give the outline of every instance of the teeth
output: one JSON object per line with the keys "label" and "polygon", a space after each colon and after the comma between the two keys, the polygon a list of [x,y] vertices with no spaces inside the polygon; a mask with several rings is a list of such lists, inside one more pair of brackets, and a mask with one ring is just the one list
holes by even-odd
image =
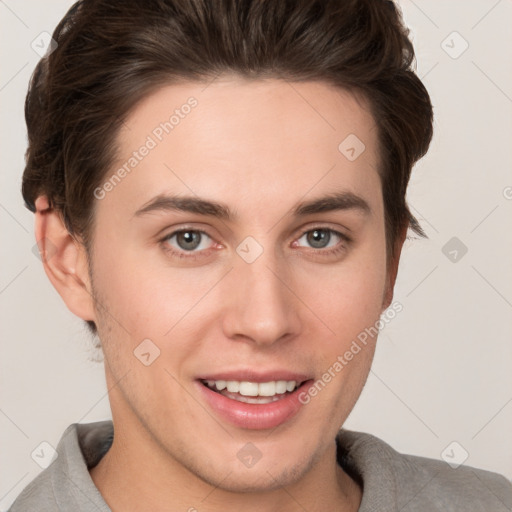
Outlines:
{"label": "teeth", "polygon": [[257,396],[259,393],[259,385],[258,383],[248,382],[244,381],[239,383],[239,393],[244,396]]}
{"label": "teeth", "polygon": [[285,381],[277,381],[276,384],[276,393],[279,394],[285,393],[287,390],[287,382]]}
{"label": "teeth", "polygon": [[266,382],[264,383],[260,383],[258,386],[258,395],[263,396],[274,396],[276,393],[276,386],[275,382]]}
{"label": "teeth", "polygon": [[240,389],[240,382],[234,381],[227,381],[227,389],[229,392],[238,393]]}
{"label": "teeth", "polygon": [[212,384],[210,387],[216,386],[216,387],[219,391],[225,389],[227,385],[227,382],[222,380],[218,380],[220,381],[212,381],[211,380]]}
{"label": "teeth", "polygon": [[246,381],[239,381],[209,380],[204,382],[212,389],[219,391],[226,390],[231,393],[238,393],[243,396],[254,397],[260,396],[263,397],[271,397],[293,391],[298,387],[298,383],[295,381],[285,381],[283,380],[258,383]]}

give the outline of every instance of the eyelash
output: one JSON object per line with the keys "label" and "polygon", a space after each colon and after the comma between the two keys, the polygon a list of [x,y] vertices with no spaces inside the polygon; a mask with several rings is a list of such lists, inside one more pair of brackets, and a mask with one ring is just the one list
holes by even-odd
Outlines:
{"label": "eyelash", "polygon": [[[213,238],[206,231],[189,228],[184,228],[172,232],[161,239],[160,242],[164,251],[174,257],[182,258],[186,258],[190,260],[195,260],[205,256],[205,252],[209,253],[212,249],[207,249],[200,251],[179,251],[170,247],[167,243],[174,236],[184,232],[192,232],[199,233],[208,237],[213,240]],[[346,250],[346,246],[350,245],[352,241],[348,236],[334,229],[323,226],[315,226],[303,232],[297,239],[298,240],[312,231],[319,230],[326,231],[339,237],[346,245],[342,244],[330,249],[318,249],[310,248],[312,251],[325,257],[336,255]]]}

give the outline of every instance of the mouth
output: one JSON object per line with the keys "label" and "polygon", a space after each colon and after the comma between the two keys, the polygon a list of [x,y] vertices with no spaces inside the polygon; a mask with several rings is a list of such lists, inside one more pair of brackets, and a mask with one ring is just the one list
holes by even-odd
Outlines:
{"label": "mouth", "polygon": [[211,390],[224,396],[229,399],[244,403],[253,404],[266,404],[278,401],[297,390],[305,381],[284,380],[260,382],[225,380],[201,380],[202,384]]}
{"label": "mouth", "polygon": [[299,413],[304,405],[299,398],[315,381],[305,375],[291,374],[275,374],[259,375],[244,372],[236,374],[226,375],[206,376],[196,380],[200,396],[203,398],[206,407],[213,412],[218,419],[240,428],[258,430],[275,428],[289,421]]}

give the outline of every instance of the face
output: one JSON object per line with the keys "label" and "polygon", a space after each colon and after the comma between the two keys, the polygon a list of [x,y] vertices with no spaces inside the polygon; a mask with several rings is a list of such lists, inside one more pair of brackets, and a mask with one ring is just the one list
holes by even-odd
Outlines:
{"label": "face", "polygon": [[97,193],[91,273],[96,303],[95,320],[103,345],[113,418],[119,437],[154,453],[154,460],[167,460],[209,482],[231,490],[270,489],[296,481],[332,458],[335,435],[356,402],[369,371],[376,341],[370,337],[349,362],[339,363],[360,333],[377,322],[383,310],[387,284],[383,201],[378,166],[376,125],[364,103],[351,94],[319,82],[247,81],[227,76],[207,85],[191,83],[163,87],[136,106],[119,135],[119,159]]}

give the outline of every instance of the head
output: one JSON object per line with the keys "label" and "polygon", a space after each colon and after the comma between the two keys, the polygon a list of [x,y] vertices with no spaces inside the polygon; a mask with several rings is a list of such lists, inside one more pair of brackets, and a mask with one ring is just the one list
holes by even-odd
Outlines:
{"label": "head", "polygon": [[[432,135],[432,107],[426,90],[412,70],[414,52],[397,7],[390,1],[273,1],[235,2],[224,0],[90,2],[78,1],[55,30],[56,50],[40,61],[33,75],[25,106],[29,137],[22,197],[36,216],[36,238],[54,249],[44,262],[46,272],[68,306],[98,336],[103,350],[115,427],[128,438],[136,433],[205,481],[233,472],[229,485],[234,489],[267,488],[296,480],[323,457],[360,394],[369,371],[377,336],[372,336],[315,397],[280,424],[244,425],[209,410],[204,381],[235,371],[249,380],[286,372],[315,383],[391,303],[402,245],[409,229],[421,236],[426,236],[407,206],[406,192],[413,164],[427,151]],[[236,454],[250,440],[262,454],[261,462],[249,471]]]}

